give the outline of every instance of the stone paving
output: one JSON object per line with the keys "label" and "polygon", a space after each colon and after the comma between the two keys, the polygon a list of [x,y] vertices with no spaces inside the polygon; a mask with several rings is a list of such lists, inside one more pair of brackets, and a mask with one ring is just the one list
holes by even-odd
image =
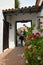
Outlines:
{"label": "stone paving", "polygon": [[7,50],[1,54],[0,55],[0,65],[24,65],[24,57],[23,56],[24,52],[23,47],[17,47],[14,49],[9,49]]}

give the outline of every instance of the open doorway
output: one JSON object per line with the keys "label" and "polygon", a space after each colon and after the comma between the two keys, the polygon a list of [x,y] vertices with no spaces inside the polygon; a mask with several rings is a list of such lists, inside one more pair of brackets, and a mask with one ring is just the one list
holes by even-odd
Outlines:
{"label": "open doorway", "polygon": [[[27,27],[31,28],[32,24],[32,21],[30,20],[24,20],[22,21],[16,21],[16,46],[23,46],[24,44],[24,37],[21,38],[23,39],[22,42],[20,38],[21,34],[24,34],[23,33],[24,29],[26,33],[28,31],[27,28]],[[21,32],[22,30],[22,33]]]}

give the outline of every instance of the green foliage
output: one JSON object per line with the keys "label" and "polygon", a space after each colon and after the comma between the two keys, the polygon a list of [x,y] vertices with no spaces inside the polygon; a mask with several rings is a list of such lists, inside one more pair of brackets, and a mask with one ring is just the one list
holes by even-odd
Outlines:
{"label": "green foliage", "polygon": [[[36,34],[36,38],[35,36],[34,38],[31,32],[31,30],[33,30],[35,25],[33,25],[32,28],[28,28],[27,26],[28,32],[26,34],[26,40],[25,41],[26,45],[24,45],[28,47],[27,49],[26,47],[25,53],[25,57],[26,55],[25,62],[26,60],[28,61],[24,63],[26,64],[24,65],[43,65],[43,37],[37,36]],[[28,35],[28,39],[27,37]],[[29,49],[29,47],[30,47],[30,48]]]}
{"label": "green foliage", "polygon": [[34,29],[35,25],[35,23],[33,23],[31,29],[32,31]]}
{"label": "green foliage", "polygon": [[28,31],[27,33],[26,31],[26,36],[32,36],[32,30],[34,29],[35,25],[35,23],[33,23],[31,27],[32,28],[27,27]]}
{"label": "green foliage", "polygon": [[19,8],[19,3],[20,5],[19,1],[20,0],[15,0],[15,8]]}
{"label": "green foliage", "polygon": [[26,32],[26,36],[29,35],[27,36],[31,35],[32,31],[30,27],[29,29],[28,27],[26,28],[30,31],[28,32]]}

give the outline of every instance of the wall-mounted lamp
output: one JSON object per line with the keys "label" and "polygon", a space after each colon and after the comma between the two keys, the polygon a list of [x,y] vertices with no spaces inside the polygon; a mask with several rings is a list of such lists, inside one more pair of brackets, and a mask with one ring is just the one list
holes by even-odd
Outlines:
{"label": "wall-mounted lamp", "polygon": [[9,29],[12,29],[12,25],[10,23],[9,25]]}

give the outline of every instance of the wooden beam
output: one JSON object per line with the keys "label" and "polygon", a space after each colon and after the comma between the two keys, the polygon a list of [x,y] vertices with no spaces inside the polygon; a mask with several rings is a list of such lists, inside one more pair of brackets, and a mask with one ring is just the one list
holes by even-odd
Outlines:
{"label": "wooden beam", "polygon": [[41,0],[36,0],[36,6],[39,6]]}

